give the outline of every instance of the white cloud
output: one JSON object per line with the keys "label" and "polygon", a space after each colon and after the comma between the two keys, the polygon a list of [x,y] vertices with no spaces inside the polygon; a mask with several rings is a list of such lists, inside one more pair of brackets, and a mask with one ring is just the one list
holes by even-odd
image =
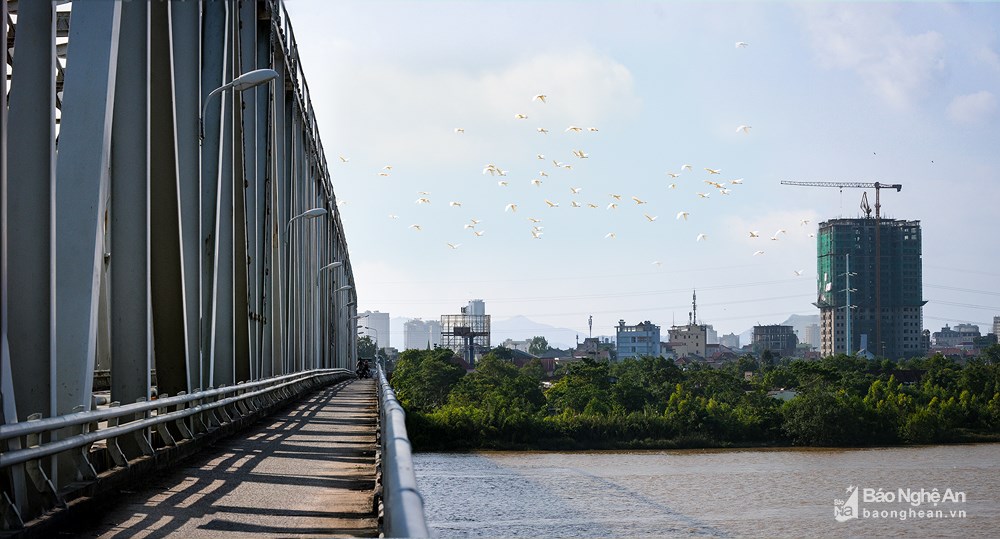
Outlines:
{"label": "white cloud", "polygon": [[805,6],[803,10],[807,31],[811,38],[812,45],[821,62],[830,67],[855,71],[869,89],[895,109],[905,110],[925,94],[929,85],[943,73],[945,65],[943,57],[944,41],[942,35],[933,31],[911,34],[906,33],[895,19],[895,6],[886,6],[824,3]]}
{"label": "white cloud", "polygon": [[996,112],[997,108],[997,99],[991,92],[984,90],[976,93],[965,95],[955,97],[947,107],[947,115],[953,122],[961,124],[973,124],[982,123]]}
{"label": "white cloud", "polygon": [[[632,75],[628,68],[606,56],[587,51],[567,53],[545,53],[518,61],[500,69],[476,71],[449,67],[420,71],[405,65],[357,63],[343,57],[330,61],[331,69],[321,75],[326,80],[313,86],[324,88],[325,102],[333,104],[333,115],[322,118],[327,127],[322,135],[334,152],[347,145],[354,147],[344,152],[377,151],[395,161],[418,159],[423,163],[451,163],[457,154],[478,155],[496,148],[512,149],[538,141],[535,127],[547,127],[554,136],[570,124],[599,125],[610,118],[633,115],[639,108]],[[550,98],[545,105],[531,99],[537,93],[547,94]],[[528,120],[514,120],[515,113],[527,114]],[[454,127],[465,127],[465,135],[455,135]]]}
{"label": "white cloud", "polygon": [[979,50],[978,59],[996,71],[1000,72],[1000,56],[992,48],[984,46]]}

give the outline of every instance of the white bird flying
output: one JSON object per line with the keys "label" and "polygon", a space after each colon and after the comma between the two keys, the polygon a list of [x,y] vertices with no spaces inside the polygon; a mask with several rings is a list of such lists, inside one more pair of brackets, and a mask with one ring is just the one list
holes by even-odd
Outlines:
{"label": "white bird flying", "polygon": [[652,222],[656,220],[657,218],[657,216],[651,216],[648,214],[643,213],[644,217],[650,222]]}
{"label": "white bird flying", "polygon": [[537,223],[542,222],[542,220],[537,218],[531,217],[526,218],[531,222],[533,223]]}
{"label": "white bird flying", "polygon": [[608,195],[612,197],[612,198],[616,198],[615,199],[620,201],[621,199],[621,195],[619,194],[612,194],[614,193]]}
{"label": "white bird flying", "polygon": [[482,221],[472,218],[474,219],[470,219],[470,222],[474,225],[476,225],[480,223]]}
{"label": "white bird flying", "polygon": [[570,187],[571,193],[574,194],[578,194],[582,189],[583,188],[577,187]]}
{"label": "white bird flying", "polygon": [[547,177],[550,175],[544,171],[539,171],[539,175],[542,177]]}
{"label": "white bird flying", "polygon": [[802,226],[809,224],[810,220],[808,219],[802,219],[799,224]]}
{"label": "white bird flying", "polygon": [[456,249],[462,244],[453,244],[449,242],[446,242],[447,245],[452,249]]}
{"label": "white bird flying", "polygon": [[484,235],[485,231],[474,231],[474,234],[478,237],[480,237]]}
{"label": "white bird flying", "polygon": [[779,239],[776,235],[769,238],[771,239],[769,240],[774,241],[779,241]]}
{"label": "white bird flying", "polygon": [[430,195],[430,192],[424,191],[419,191],[417,194],[422,196],[426,195]]}
{"label": "white bird flying", "polygon": [[548,134],[549,132],[546,128],[540,127],[535,130],[539,133],[544,134]]}
{"label": "white bird flying", "polygon": [[658,267],[662,265],[662,262],[660,261],[656,261],[652,262],[652,265],[658,266]]}
{"label": "white bird flying", "polygon": [[681,167],[682,170],[692,170],[692,165],[688,164],[683,164]]}
{"label": "white bird flying", "polygon": [[696,240],[696,241],[700,241],[707,240],[708,238],[707,234],[701,233],[697,235]]}
{"label": "white bird flying", "polygon": [[530,230],[531,234],[534,239],[541,239],[541,235],[544,233],[534,230]]}
{"label": "white bird flying", "polygon": [[502,187],[506,187],[508,184],[509,183],[505,180],[499,180],[498,183],[498,185]]}
{"label": "white bird flying", "polygon": [[676,178],[680,176],[680,174],[678,173],[671,172],[667,172],[667,176],[668,175],[672,178]]}
{"label": "white bird flying", "polygon": [[590,208],[598,208],[598,205],[593,203],[587,203],[587,206]]}
{"label": "white bird flying", "polygon": [[749,43],[741,41],[737,41],[735,44],[735,48],[746,48],[749,44]]}
{"label": "white bird flying", "polygon": [[541,185],[543,183],[542,180],[538,179],[532,179],[531,182],[532,184],[536,186],[536,187]]}
{"label": "white bird flying", "polygon": [[617,209],[618,205],[615,203],[613,202],[608,204],[607,209],[612,210]]}
{"label": "white bird flying", "polygon": [[382,169],[387,171],[391,171],[393,167],[390,165],[385,165]]}
{"label": "white bird flying", "polygon": [[387,177],[391,174],[387,172],[382,171],[377,173],[378,176]]}
{"label": "white bird flying", "polygon": [[753,256],[757,256],[765,254],[763,250],[758,250],[753,253]]}
{"label": "white bird flying", "polygon": [[737,179],[735,179],[730,181],[730,183],[734,185],[738,185],[743,183],[743,179],[741,178]]}
{"label": "white bird flying", "polygon": [[709,172],[711,174],[719,174],[721,173],[721,169],[715,169],[707,168],[706,166],[705,170]]}
{"label": "white bird flying", "polygon": [[793,270],[793,274],[796,276],[800,276],[803,274],[803,270]]}
{"label": "white bird flying", "polygon": [[580,132],[583,130],[580,127],[571,125],[572,126],[567,127],[564,132]]}
{"label": "white bird flying", "polygon": [[455,129],[454,127],[454,132],[459,134],[463,134],[465,133],[465,129],[460,127],[456,127]]}
{"label": "white bird flying", "polygon": [[779,228],[775,233],[774,235],[776,236],[779,234],[787,234],[786,230],[784,229]]}
{"label": "white bird flying", "polygon": [[581,205],[575,201],[571,201],[571,207],[577,208],[581,207]]}
{"label": "white bird flying", "polygon": [[518,113],[514,115],[515,120],[516,119],[523,120],[523,119],[527,119],[529,117],[527,115],[520,113]]}
{"label": "white bird flying", "polygon": [[749,237],[752,238],[759,238],[759,232],[757,231],[749,231]]}
{"label": "white bird flying", "polygon": [[702,193],[700,192],[696,194],[701,198],[710,198],[710,195],[706,193]]}
{"label": "white bird flying", "polygon": [[517,212],[517,204],[513,203],[506,204],[505,211]]}
{"label": "white bird flying", "polygon": [[450,207],[460,207],[463,205],[459,202],[455,201],[448,202]]}
{"label": "white bird flying", "polygon": [[807,235],[809,236],[807,237],[814,238],[815,238],[815,234],[811,233]]}
{"label": "white bird flying", "polygon": [[590,154],[587,154],[581,150],[573,150],[574,155],[578,157],[579,158],[588,158]]}
{"label": "white bird flying", "polygon": [[720,188],[719,191],[721,195],[728,195],[732,192],[729,189],[725,188]]}
{"label": "white bird flying", "polygon": [[338,156],[341,162],[345,163],[349,162],[350,158],[349,158],[342,155]]}
{"label": "white bird flying", "polygon": [[613,232],[609,232],[609,233],[605,235],[605,238],[611,239],[615,239],[616,238],[616,234]]}
{"label": "white bird flying", "polygon": [[546,104],[546,100],[547,96],[543,94],[538,94],[533,97],[533,100],[535,100],[539,101]]}
{"label": "white bird flying", "polygon": [[589,127],[586,129],[590,132],[597,132],[599,131],[598,128],[594,127]]}
{"label": "white bird flying", "polygon": [[421,197],[416,200],[415,203],[420,204],[429,204],[430,202],[431,201],[427,198]]}
{"label": "white bird flying", "polygon": [[393,214],[389,214],[388,217],[391,219],[398,219],[398,216]]}
{"label": "white bird flying", "polygon": [[676,184],[674,183],[672,183],[668,185],[669,190],[670,189],[676,189]]}
{"label": "white bird flying", "polygon": [[465,229],[474,229],[475,225],[473,224],[464,224],[463,227]]}
{"label": "white bird flying", "polygon": [[682,219],[682,217],[685,221],[688,219],[689,213],[690,212],[682,211],[677,213],[676,218],[678,220]]}
{"label": "white bird flying", "polygon": [[483,172],[484,175],[488,173],[491,175],[495,175],[499,170],[497,166],[493,163],[489,163],[484,167]]}
{"label": "white bird flying", "polygon": [[639,197],[633,196],[630,198],[638,205],[646,204],[647,202],[638,198]]}
{"label": "white bird flying", "polygon": [[739,125],[736,129],[737,133],[741,132],[748,135],[750,128],[751,130],[752,126],[746,125]]}
{"label": "white bird flying", "polygon": [[558,207],[559,205],[559,203],[557,202],[553,202],[546,199],[545,202],[550,208]]}
{"label": "white bird flying", "polygon": [[418,231],[422,230],[421,226],[417,224],[412,224],[408,227]]}
{"label": "white bird flying", "polygon": [[545,156],[542,154],[536,154],[536,159],[543,160],[545,160]]}

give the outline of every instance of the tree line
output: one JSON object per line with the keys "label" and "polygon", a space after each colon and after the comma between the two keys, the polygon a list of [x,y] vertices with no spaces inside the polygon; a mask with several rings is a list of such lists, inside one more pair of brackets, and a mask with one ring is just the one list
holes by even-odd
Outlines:
{"label": "tree line", "polygon": [[[1000,346],[993,345],[976,358],[960,363],[941,355],[895,362],[890,360],[872,361],[842,354],[815,361],[745,356],[718,369],[694,365],[681,369],[671,360],[653,356],[608,363],[587,358],[561,368],[549,380],[537,359],[519,368],[509,358],[509,350],[498,348],[485,355],[472,373],[451,361],[451,350],[407,350],[400,355],[390,381],[407,413],[407,429],[415,450],[518,449],[605,449],[799,445],[810,446],[863,446],[1000,440]],[[795,393],[785,401],[772,395],[777,388]]]}

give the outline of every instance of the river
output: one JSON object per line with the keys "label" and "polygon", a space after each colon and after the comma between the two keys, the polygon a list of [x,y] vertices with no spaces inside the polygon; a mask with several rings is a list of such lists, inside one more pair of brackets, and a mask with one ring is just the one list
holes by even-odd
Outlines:
{"label": "river", "polygon": [[[864,449],[681,450],[628,452],[530,452],[422,453],[414,456],[418,485],[424,497],[429,526],[440,537],[995,537],[1000,536],[1000,444],[961,445]],[[842,523],[834,518],[835,500],[839,500]],[[854,504],[849,495],[851,486],[857,488]]]}

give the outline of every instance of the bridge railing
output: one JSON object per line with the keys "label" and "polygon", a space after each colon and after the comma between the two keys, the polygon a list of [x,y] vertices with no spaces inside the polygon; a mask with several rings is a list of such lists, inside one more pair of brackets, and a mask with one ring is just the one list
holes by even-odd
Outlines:
{"label": "bridge railing", "polygon": [[[57,491],[46,473],[42,459],[63,453],[70,455],[76,464],[80,491],[97,478],[98,473],[92,461],[94,444],[103,441],[113,466],[128,468],[131,463],[119,446],[119,440],[131,434],[130,443],[138,445],[144,458],[157,454],[152,442],[152,429],[156,431],[157,445],[161,448],[176,446],[180,440],[193,440],[220,427],[288,400],[316,387],[352,375],[347,369],[318,369],[168,397],[124,405],[114,402],[108,407],[0,426],[0,444],[11,449],[0,453],[0,472],[16,466],[24,466],[35,488],[41,496],[47,499],[50,507],[65,507],[64,492]],[[17,510],[4,493],[4,499],[0,500],[6,522],[0,528],[17,529],[24,525]]]}
{"label": "bridge railing", "polygon": [[383,524],[383,531],[386,537],[431,537],[426,520],[423,498],[418,489],[412,459],[412,450],[405,426],[405,411],[398,401],[393,390],[386,379],[383,369],[379,366],[376,371],[379,398],[381,447]]}

